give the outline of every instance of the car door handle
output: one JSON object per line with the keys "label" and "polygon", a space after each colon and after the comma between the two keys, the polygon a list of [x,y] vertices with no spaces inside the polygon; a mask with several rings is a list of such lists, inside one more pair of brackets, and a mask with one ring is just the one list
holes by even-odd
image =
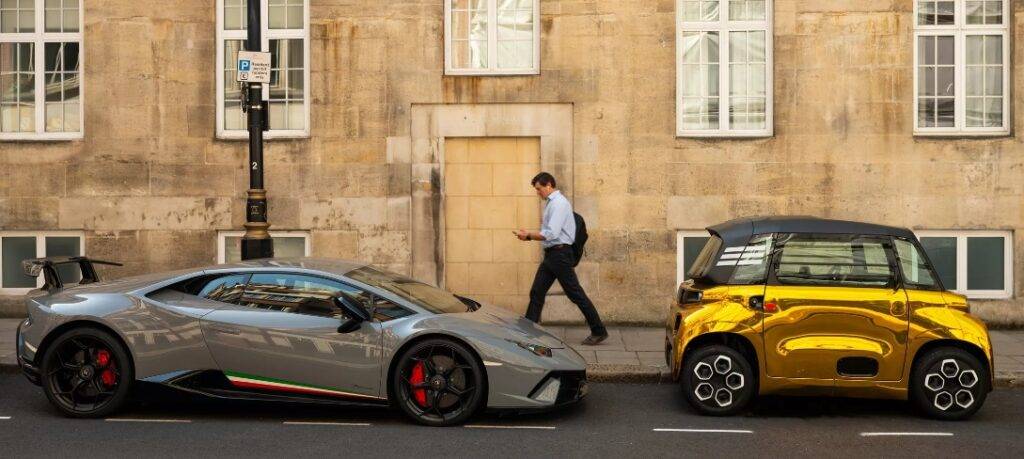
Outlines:
{"label": "car door handle", "polygon": [[232,335],[240,335],[241,331],[239,329],[224,327],[215,326],[211,326],[210,329],[215,332]]}

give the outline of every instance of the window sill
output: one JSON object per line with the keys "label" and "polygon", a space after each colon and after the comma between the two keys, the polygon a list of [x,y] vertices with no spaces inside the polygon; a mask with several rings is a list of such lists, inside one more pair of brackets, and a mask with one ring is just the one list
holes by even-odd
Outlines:
{"label": "window sill", "polygon": [[541,73],[539,69],[500,70],[464,70],[446,69],[444,72],[444,76],[450,76],[454,77],[465,76],[537,76]]}
{"label": "window sill", "polygon": [[[312,135],[307,131],[265,131],[263,136],[264,140],[295,140],[310,139]],[[236,132],[218,132],[216,136],[216,140],[231,141],[247,141],[249,137],[248,131],[240,131]]]}
{"label": "window sill", "polygon": [[79,133],[59,134],[55,134],[51,133],[47,134],[24,133],[16,134],[4,134],[0,135],[0,142],[72,142],[84,139],[84,134],[80,132]]}
{"label": "window sill", "polygon": [[676,132],[676,139],[712,140],[728,140],[733,139],[742,140],[746,139],[751,140],[774,138],[774,133],[770,131],[768,132],[744,133],[720,132],[721,133],[708,132],[703,132],[699,133],[689,132]]}
{"label": "window sill", "polygon": [[980,139],[1003,138],[1012,137],[1012,132],[1008,130],[1003,131],[987,132],[941,131],[915,131],[913,135],[916,138],[927,139],[931,138],[938,139]]}

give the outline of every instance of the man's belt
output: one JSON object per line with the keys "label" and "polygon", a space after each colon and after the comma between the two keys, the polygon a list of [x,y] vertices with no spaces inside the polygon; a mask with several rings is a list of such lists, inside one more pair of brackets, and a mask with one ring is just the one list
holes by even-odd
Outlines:
{"label": "man's belt", "polygon": [[556,245],[549,247],[545,248],[544,251],[547,252],[565,249],[567,249],[573,247],[569,244],[558,244],[560,245]]}

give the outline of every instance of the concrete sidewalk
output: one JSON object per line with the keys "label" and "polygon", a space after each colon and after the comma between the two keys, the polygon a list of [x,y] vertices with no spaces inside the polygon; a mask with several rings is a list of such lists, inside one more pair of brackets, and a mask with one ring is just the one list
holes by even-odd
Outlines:
{"label": "concrete sidewalk", "polygon": [[[609,338],[598,346],[583,346],[579,344],[590,332],[584,326],[545,326],[548,330],[576,348],[588,362],[588,375],[593,381],[637,382],[667,382],[669,378],[663,350],[664,330],[656,327],[610,327]],[[1024,330],[994,330],[990,332],[995,350],[996,385],[1003,387],[1024,387]],[[0,319],[0,370],[16,370],[15,345],[15,331],[20,319]]]}

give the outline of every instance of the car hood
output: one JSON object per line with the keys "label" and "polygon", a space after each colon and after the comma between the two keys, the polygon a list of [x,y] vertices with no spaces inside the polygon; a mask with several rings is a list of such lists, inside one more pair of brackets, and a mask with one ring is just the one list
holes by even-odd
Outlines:
{"label": "car hood", "polygon": [[459,314],[461,318],[475,322],[495,326],[509,331],[509,338],[541,345],[554,349],[562,349],[566,347],[564,342],[537,324],[519,315],[500,307],[489,305],[484,305],[475,312]]}

